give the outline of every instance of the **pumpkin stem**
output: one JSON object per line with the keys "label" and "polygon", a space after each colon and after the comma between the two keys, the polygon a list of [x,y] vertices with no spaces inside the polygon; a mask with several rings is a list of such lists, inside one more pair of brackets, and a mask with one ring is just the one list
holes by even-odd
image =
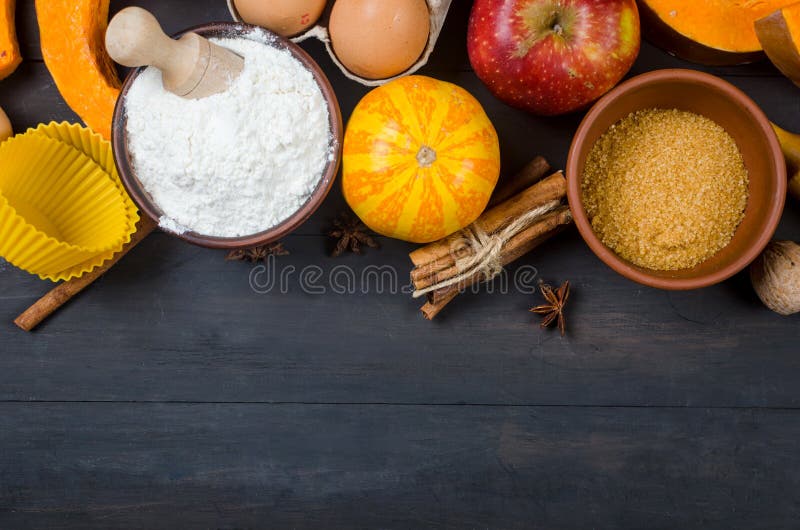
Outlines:
{"label": "pumpkin stem", "polygon": [[416,156],[416,158],[420,167],[425,168],[429,167],[436,161],[437,157],[436,151],[427,145],[423,145],[419,150]]}

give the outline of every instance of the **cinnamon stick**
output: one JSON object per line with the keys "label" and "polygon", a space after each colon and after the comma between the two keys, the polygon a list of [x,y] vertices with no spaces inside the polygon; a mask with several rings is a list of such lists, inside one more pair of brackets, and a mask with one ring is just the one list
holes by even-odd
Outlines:
{"label": "cinnamon stick", "polygon": [[419,278],[415,279],[412,272],[412,279],[415,290],[420,290],[425,289],[440,282],[444,281],[455,276],[459,273],[457,265],[454,263],[448,267],[423,276]]}
{"label": "cinnamon stick", "polygon": [[[491,208],[503,202],[540,181],[552,169],[544,157],[538,156],[529,162],[515,175],[499,186],[492,195],[487,208]],[[416,282],[436,272],[452,267],[459,256],[453,256],[451,251],[445,257],[436,259],[424,265],[418,265],[411,271],[411,279]]]}
{"label": "cinnamon stick", "polygon": [[450,302],[459,294],[459,290],[452,290],[442,297],[436,302],[429,301],[424,304],[420,310],[425,318],[428,320],[434,319],[444,308]]}
{"label": "cinnamon stick", "polygon": [[[460,249],[453,249],[447,256],[436,259],[425,265],[415,267],[411,272],[411,278],[416,286],[433,276],[436,277],[440,276],[450,269],[455,266],[455,261],[461,257]],[[433,279],[432,284],[437,282]],[[465,248],[465,255],[467,253]]]}
{"label": "cinnamon stick", "polygon": [[103,265],[80,277],[61,283],[41,298],[17,318],[14,323],[23,330],[30,332],[58,309],[99,278],[148,235],[154,231],[158,224],[148,217],[142,216],[136,231],[132,236],[130,242],[110,260]]}
{"label": "cinnamon stick", "polygon": [[[540,220],[510,239],[503,248],[500,259],[502,265],[505,266],[515,261],[555,235],[572,222],[571,212],[567,206],[563,206],[547,214]],[[480,271],[456,284],[441,288],[429,293],[428,304],[437,308],[434,316],[456,296],[459,291],[486,279],[484,274]]]}
{"label": "cinnamon stick", "polygon": [[[563,206],[545,215],[541,219],[509,240],[504,246],[501,255],[501,261],[504,265],[517,259],[530,250],[524,244],[543,233],[548,232],[561,224],[568,224],[571,220],[564,222],[564,216],[569,215],[569,209]],[[413,284],[416,290],[426,289],[433,285],[457,276],[461,272],[454,261],[451,266],[415,280],[412,275]]]}
{"label": "cinnamon stick", "polygon": [[[493,233],[507,224],[508,220],[516,218],[529,211],[533,205],[540,205],[550,201],[562,198],[566,195],[566,180],[560,170],[504,202],[486,211],[473,224],[488,234]],[[457,248],[458,240],[462,237],[459,232],[411,252],[409,256],[415,266],[420,267],[449,256],[453,248]]]}
{"label": "cinnamon stick", "polygon": [[529,162],[514,176],[498,186],[489,201],[488,208],[494,207],[524,190],[542,179],[551,169],[550,165],[544,157],[537,156]]}
{"label": "cinnamon stick", "polygon": [[[484,213],[474,224],[490,234],[502,228],[511,220],[548,202],[563,198],[566,193],[566,181],[561,173],[559,172],[536,184]],[[410,253],[412,261],[425,260],[432,256],[438,256],[422,265],[417,264],[411,273],[411,278],[417,289],[422,289],[453,276],[456,271],[456,260],[462,257],[460,250],[462,234],[457,233]]]}

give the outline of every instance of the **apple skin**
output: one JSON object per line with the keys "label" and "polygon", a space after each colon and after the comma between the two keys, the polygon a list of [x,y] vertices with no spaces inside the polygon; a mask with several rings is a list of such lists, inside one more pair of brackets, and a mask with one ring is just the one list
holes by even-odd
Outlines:
{"label": "apple skin", "polygon": [[495,96],[513,106],[540,115],[558,115],[582,109],[614,87],[629,70],[638,55],[640,44],[640,22],[635,0],[475,0],[470,15],[467,44],[470,61],[475,72]]}

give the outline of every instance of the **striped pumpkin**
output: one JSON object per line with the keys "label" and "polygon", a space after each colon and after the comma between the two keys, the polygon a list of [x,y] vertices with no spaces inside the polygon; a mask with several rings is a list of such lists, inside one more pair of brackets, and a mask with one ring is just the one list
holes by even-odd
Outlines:
{"label": "striped pumpkin", "polygon": [[395,80],[368,93],[355,108],[347,127],[343,149],[343,190],[346,201],[363,222],[375,232],[391,237],[417,243],[436,241],[468,225],[482,213],[497,182],[500,166],[499,142],[495,129],[478,101],[465,90],[455,85],[423,76],[409,76]]}

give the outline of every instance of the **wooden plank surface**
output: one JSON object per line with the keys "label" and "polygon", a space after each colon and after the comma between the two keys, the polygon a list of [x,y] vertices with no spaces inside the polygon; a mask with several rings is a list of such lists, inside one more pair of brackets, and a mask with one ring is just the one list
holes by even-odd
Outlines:
{"label": "wooden plank surface", "polygon": [[[796,347],[798,318],[780,318],[760,306],[744,273],[721,285],[690,293],[667,293],[631,284],[597,261],[573,229],[508,270],[513,275],[529,272],[526,285],[540,277],[555,282],[570,278],[575,291],[567,313],[569,336],[540,331],[527,309],[539,299],[525,290],[463,295],[436,322],[424,322],[407,293],[393,292],[389,281],[381,292],[372,279],[352,292],[336,293],[329,280],[379,269],[393,276],[398,292],[406,282],[412,245],[381,238],[382,248],[363,257],[329,258],[330,243],[321,233],[345,206],[337,186],[319,212],[285,242],[291,254],[270,265],[277,277],[290,276],[285,289],[256,292],[251,285],[252,265],[224,262],[224,253],[192,247],[164,234],[154,234],[95,285],[33,334],[22,334],[10,321],[50,286],[0,261],[0,528],[176,528],[180,523],[201,527],[790,528],[797,520],[800,348]],[[463,85],[482,101],[501,137],[504,173],[512,173],[538,152],[560,167],[581,116],[534,118],[496,101],[470,71],[464,42],[470,2],[456,1],[431,62],[422,73]],[[63,102],[42,63],[32,0],[19,0],[18,31],[26,61],[12,77],[0,83],[0,105],[7,110],[17,130],[48,121],[77,119]],[[674,58],[645,43],[631,74],[669,67],[690,67],[720,74],[753,97],[782,126],[800,131],[800,92],[766,63],[734,68],[701,68]],[[172,0],[135,2],[156,12],[168,32],[213,19],[228,19],[223,0]],[[367,89],[345,79],[333,66],[318,41],[302,44],[329,74],[346,118]],[[800,204],[789,202],[777,236],[793,240],[800,233]],[[319,271],[326,294],[313,294],[300,272]],[[133,2],[112,1],[112,12]]]}
{"label": "wooden plank surface", "polygon": [[0,405],[0,468],[5,479],[0,488],[7,504],[0,514],[7,528],[388,528],[774,528],[793,528],[800,516],[797,439],[800,434],[799,416],[789,411],[691,409],[348,406],[301,405],[91,404],[40,404]]}
{"label": "wooden plank surface", "polygon": [[[18,334],[7,321],[0,385],[0,398],[11,400],[138,400],[540,404],[794,407],[800,404],[800,358],[792,337],[797,328],[796,319],[782,319],[760,306],[743,275],[719,286],[692,293],[669,293],[640,287],[614,275],[590,253],[575,233],[555,240],[524,261],[549,281],[573,280],[575,295],[567,315],[570,334],[563,340],[555,332],[541,332],[527,309],[539,298],[522,292],[464,295],[433,324],[417,315],[418,303],[405,294],[377,293],[373,282],[366,293],[336,294],[329,285],[325,295],[304,294],[298,271],[318,265],[327,280],[339,265],[351,267],[359,279],[368,266],[396,266],[400,285],[407,270],[406,245],[385,240],[380,251],[338,260],[325,257],[327,241],[323,237],[297,236],[285,241],[292,254],[275,262],[276,277],[295,268],[287,291],[261,294],[250,289],[248,264],[224,262],[224,253],[182,245],[166,235],[153,236],[108,275],[33,335]],[[40,282],[8,269],[3,305],[13,315],[31,302]]]}

